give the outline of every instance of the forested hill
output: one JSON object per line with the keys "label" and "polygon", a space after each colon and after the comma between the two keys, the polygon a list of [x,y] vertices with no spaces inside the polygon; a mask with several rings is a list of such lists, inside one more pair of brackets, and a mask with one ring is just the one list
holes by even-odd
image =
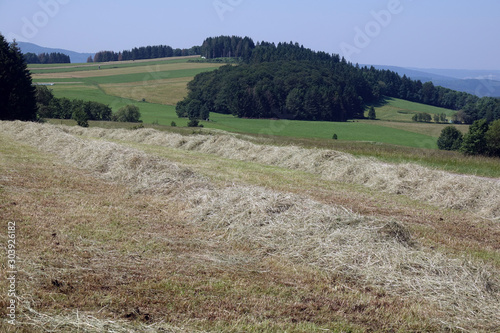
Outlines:
{"label": "forested hill", "polygon": [[213,72],[199,74],[188,86],[189,92],[187,97],[177,105],[178,116],[203,119],[208,118],[209,112],[228,113],[241,117],[262,118],[281,118],[311,120],[344,121],[350,119],[363,117],[365,105],[379,100],[385,96],[394,97],[431,105],[453,109],[459,111],[456,121],[467,123],[484,118],[489,120],[500,119],[500,100],[488,97],[482,98],[469,94],[413,80],[389,70],[378,70],[373,67],[360,67],[347,62],[338,55],[312,51],[296,43],[281,43],[277,44],[264,42],[255,44],[249,37],[222,36],[207,38],[201,46],[201,53],[205,58],[238,57],[242,64],[235,66],[225,66]]}

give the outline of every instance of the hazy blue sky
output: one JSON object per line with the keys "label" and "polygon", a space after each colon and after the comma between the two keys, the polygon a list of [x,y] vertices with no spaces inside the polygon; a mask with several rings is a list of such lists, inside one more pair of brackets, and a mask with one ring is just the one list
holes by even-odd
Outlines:
{"label": "hazy blue sky", "polygon": [[185,48],[201,44],[205,37],[223,35],[250,36],[255,42],[264,40],[272,42],[293,41],[312,49],[340,54],[352,61],[364,64],[376,64],[426,68],[489,69],[500,70],[500,0],[338,0],[279,1],[267,0],[129,0],[0,0],[0,32],[10,40],[14,38],[48,47],[63,48],[81,52],[94,52],[102,50],[118,51],[138,46],[165,44],[177,48]]}

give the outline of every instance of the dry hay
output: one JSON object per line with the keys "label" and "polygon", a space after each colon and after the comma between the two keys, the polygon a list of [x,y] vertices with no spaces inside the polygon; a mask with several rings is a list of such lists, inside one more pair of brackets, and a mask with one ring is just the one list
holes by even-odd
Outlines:
{"label": "dry hay", "polygon": [[336,275],[349,276],[364,285],[381,287],[391,293],[405,298],[422,299],[437,305],[449,318],[441,323],[450,327],[460,326],[487,329],[500,329],[500,322],[497,316],[500,311],[500,281],[493,267],[476,267],[468,258],[451,259],[438,252],[422,249],[414,243],[407,229],[400,223],[393,221],[383,221],[358,215],[339,207],[328,206],[303,197],[275,192],[256,187],[240,187],[234,186],[222,190],[200,191],[192,194],[192,211],[195,216],[194,223],[199,223],[220,233],[223,240],[254,244],[262,256],[282,256],[300,264],[310,264]]}
{"label": "dry hay", "polygon": [[447,172],[435,170],[413,164],[390,164],[381,162],[371,158],[358,158],[346,153],[322,149],[307,149],[293,146],[281,147],[257,144],[228,135],[201,135],[185,136],[148,129],[144,129],[133,131],[125,130],[86,129],[66,126],[64,130],[74,134],[170,147],[207,153],[227,158],[260,163],[304,171],[320,175],[329,180],[360,184],[375,190],[404,195],[442,207],[469,211],[485,218],[500,219],[500,181],[496,180],[473,176],[458,175]]}
{"label": "dry hay", "polygon": [[116,181],[127,184],[135,190],[151,192],[180,190],[181,187],[194,186],[201,182],[201,178],[195,175],[189,170],[161,158],[148,155],[143,152],[114,143],[103,141],[89,141],[67,133],[61,129],[52,125],[16,122],[8,123],[0,122],[0,127],[3,133],[11,134],[14,138],[48,152],[57,154],[67,162],[80,168],[92,171],[107,180]]}
{"label": "dry hay", "polygon": [[[169,193],[173,187],[178,187],[177,200],[187,200],[190,207],[191,222],[213,230],[213,237],[220,237],[222,241],[249,243],[261,257],[272,256],[285,257],[298,264],[308,264],[331,273],[351,278],[364,285],[380,287],[395,295],[416,300],[422,299],[435,305],[441,312],[442,326],[454,328],[464,327],[476,330],[499,330],[500,296],[500,273],[495,268],[473,262],[467,258],[449,258],[439,252],[420,248],[403,225],[395,221],[383,221],[355,214],[343,208],[322,204],[302,196],[281,193],[253,186],[235,186],[216,188],[200,177],[168,161],[122,145],[99,140],[82,139],[67,133],[166,145],[221,154],[243,155],[273,164],[294,163],[289,167],[328,171],[324,162],[357,161],[350,155],[327,151],[259,146],[227,136],[201,136],[185,137],[148,130],[142,131],[91,130],[18,122],[0,122],[0,129],[16,139],[57,155],[67,162],[112,180],[126,182],[132,187],[141,190],[152,188],[158,193]],[[413,177],[412,171],[392,166],[402,178]],[[235,142],[232,150],[226,147],[227,142]],[[360,167],[359,162],[351,162],[354,168]],[[377,163],[382,169],[384,164]]]}
{"label": "dry hay", "polygon": [[28,301],[20,301],[21,308],[17,310],[22,313],[22,321],[16,322],[16,326],[21,326],[25,328],[33,327],[33,330],[47,332],[75,332],[88,333],[107,332],[126,333],[143,332],[147,333],[162,332],[170,333],[193,332],[202,333],[202,331],[197,331],[181,327],[177,327],[164,323],[153,323],[149,324],[143,323],[136,323],[132,324],[126,320],[111,320],[96,317],[95,313],[82,312],[78,311],[68,311],[63,314],[51,315],[40,313],[33,309]]}

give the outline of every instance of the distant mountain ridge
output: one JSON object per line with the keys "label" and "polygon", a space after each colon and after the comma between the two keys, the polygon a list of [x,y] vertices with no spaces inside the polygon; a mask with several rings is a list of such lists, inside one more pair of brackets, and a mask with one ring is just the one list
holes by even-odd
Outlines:
{"label": "distant mountain ridge", "polygon": [[81,53],[63,49],[43,47],[32,43],[24,42],[18,42],[17,43],[23,54],[28,53],[33,53],[37,54],[44,53],[60,53],[68,55],[70,57],[71,63],[86,63],[89,56],[94,56],[94,53]]}
{"label": "distant mountain ridge", "polygon": [[476,95],[479,97],[500,97],[500,71],[474,70],[433,69],[410,68],[406,68],[394,66],[373,65],[374,68],[381,69],[390,70],[397,73],[401,76],[405,75],[413,80],[419,80],[423,82],[427,82],[431,81],[434,85],[443,87]]}

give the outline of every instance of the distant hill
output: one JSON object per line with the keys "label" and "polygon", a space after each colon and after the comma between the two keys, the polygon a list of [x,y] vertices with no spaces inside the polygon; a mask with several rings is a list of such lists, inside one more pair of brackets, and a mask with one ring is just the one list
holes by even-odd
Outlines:
{"label": "distant hill", "polygon": [[85,63],[89,56],[94,56],[94,53],[80,53],[68,50],[63,49],[49,48],[40,46],[32,43],[24,42],[17,42],[19,47],[23,54],[31,52],[36,54],[45,53],[62,53],[67,55],[70,57],[71,63]]}
{"label": "distant hill", "polygon": [[432,81],[434,85],[443,87],[476,95],[480,97],[500,97],[500,71],[472,70],[433,69],[407,68],[394,66],[372,65],[377,69],[381,69],[390,70],[395,72],[402,76],[405,75],[414,80],[419,80],[423,82],[427,82]]}

